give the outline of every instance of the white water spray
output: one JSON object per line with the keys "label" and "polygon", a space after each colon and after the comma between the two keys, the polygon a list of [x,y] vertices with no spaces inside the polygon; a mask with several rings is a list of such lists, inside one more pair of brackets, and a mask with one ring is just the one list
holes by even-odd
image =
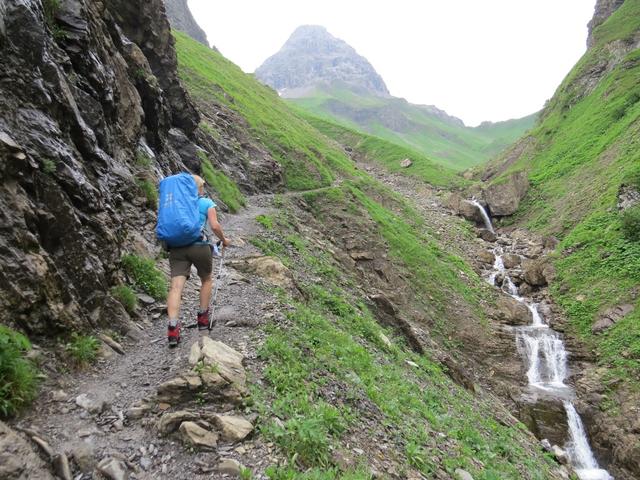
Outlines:
{"label": "white water spray", "polygon": [[495,233],[489,216],[483,206],[474,198],[473,198],[468,202],[470,203],[477,207],[481,214],[484,222],[485,226],[486,229],[493,233]]}
{"label": "white water spray", "polygon": [[[564,383],[567,375],[567,353],[561,336],[548,326],[539,311],[537,303],[529,303],[522,297],[518,295],[518,290],[505,268],[502,256],[503,250],[498,246],[493,252],[495,256],[493,268],[487,279],[493,286],[498,275],[503,277],[501,289],[518,301],[526,305],[532,316],[532,323],[525,327],[516,328],[517,347],[528,364],[526,375],[530,386],[562,400],[568,417],[569,439],[566,448],[572,464],[580,480],[614,480],[606,470],[600,468],[590,448],[587,436],[580,417],[572,403],[566,399],[570,387]],[[482,212],[488,229],[490,229],[490,219],[478,201],[471,200]]]}

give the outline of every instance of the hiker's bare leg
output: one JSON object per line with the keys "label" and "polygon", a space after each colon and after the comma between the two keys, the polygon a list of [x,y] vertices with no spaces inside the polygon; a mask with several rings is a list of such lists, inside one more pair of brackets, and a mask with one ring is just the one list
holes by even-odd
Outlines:
{"label": "hiker's bare leg", "polygon": [[167,301],[167,310],[169,319],[177,319],[178,317],[180,306],[182,292],[187,279],[185,276],[176,276],[171,279],[170,291],[169,291]]}
{"label": "hiker's bare leg", "polygon": [[212,275],[207,276],[209,277],[201,278],[200,301],[200,311],[203,312],[208,309],[212,294],[213,283],[213,279]]}

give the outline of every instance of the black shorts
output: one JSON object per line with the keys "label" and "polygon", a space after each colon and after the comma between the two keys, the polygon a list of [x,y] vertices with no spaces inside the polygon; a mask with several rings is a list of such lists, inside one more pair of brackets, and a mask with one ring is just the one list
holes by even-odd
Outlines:
{"label": "black shorts", "polygon": [[169,258],[171,277],[182,276],[189,278],[192,265],[195,265],[199,278],[206,278],[210,276],[212,272],[212,251],[210,245],[206,244],[194,244],[184,247],[176,248],[172,248],[169,253]]}

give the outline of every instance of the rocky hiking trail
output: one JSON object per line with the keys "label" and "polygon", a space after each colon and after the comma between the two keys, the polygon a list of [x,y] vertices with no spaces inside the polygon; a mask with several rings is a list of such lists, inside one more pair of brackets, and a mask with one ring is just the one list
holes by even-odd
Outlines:
{"label": "rocky hiking trail", "polygon": [[[183,328],[196,318],[199,282],[194,271],[185,288],[181,312],[183,326],[181,343],[177,348],[169,349],[166,341],[166,307],[148,300],[138,329],[131,330],[122,340],[101,335],[104,342],[99,361],[88,370],[69,374],[49,373],[37,404],[15,423],[14,427],[37,445],[43,459],[52,461],[54,470],[60,478],[79,480],[93,478],[124,479],[191,478],[236,478],[242,465],[253,472],[254,478],[263,478],[264,468],[279,461],[273,444],[266,444],[253,434],[256,416],[244,406],[249,384],[260,377],[260,363],[256,353],[261,340],[259,325],[267,318],[275,317],[274,300],[262,285],[261,279],[239,273],[233,266],[245,258],[261,258],[259,252],[245,240],[258,226],[254,217],[268,211],[269,196],[250,198],[250,206],[237,215],[222,214],[223,229],[233,244],[226,251],[215,316],[217,322],[211,332]],[[27,478],[53,478],[46,469],[36,470],[28,473]],[[162,260],[159,267],[168,273],[168,260]],[[214,272],[218,272],[219,260],[214,260]]]}

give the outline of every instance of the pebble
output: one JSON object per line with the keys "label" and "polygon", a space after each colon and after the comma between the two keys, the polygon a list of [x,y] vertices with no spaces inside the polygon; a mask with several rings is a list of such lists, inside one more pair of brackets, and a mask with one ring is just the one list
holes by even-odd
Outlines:
{"label": "pebble", "polygon": [[150,468],[152,464],[152,460],[148,457],[144,456],[140,458],[140,465],[142,469],[146,471]]}

